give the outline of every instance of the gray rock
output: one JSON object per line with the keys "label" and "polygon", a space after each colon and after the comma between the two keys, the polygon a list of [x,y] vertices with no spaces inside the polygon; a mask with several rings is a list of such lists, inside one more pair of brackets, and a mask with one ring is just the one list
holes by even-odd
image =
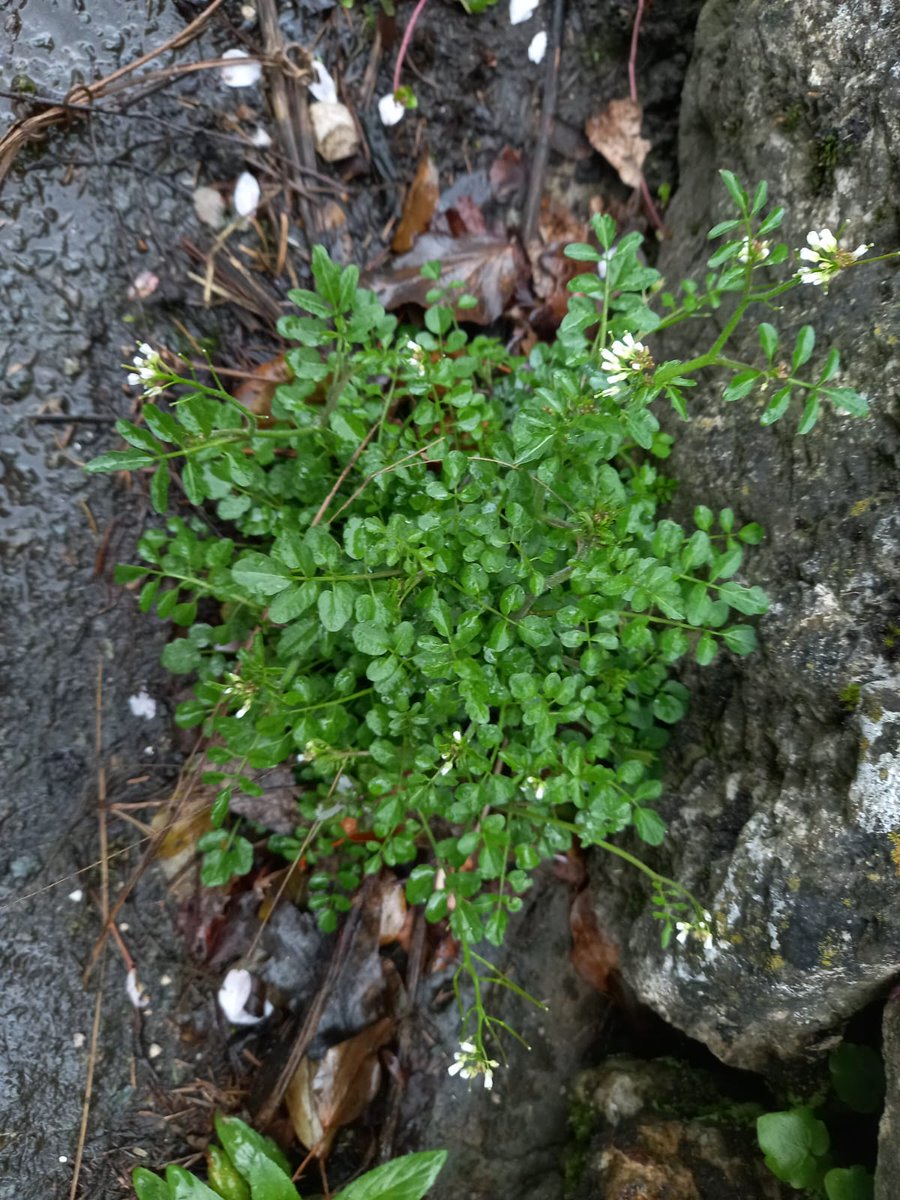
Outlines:
{"label": "gray rock", "polygon": [[875,1200],[894,1200],[900,1193],[900,994],[895,990],[885,1007],[883,1025],[883,1051],[886,1079],[885,1105],[879,1132],[879,1142],[875,1189]]}
{"label": "gray rock", "polygon": [[[846,272],[825,295],[810,286],[789,294],[780,310],[756,315],[779,326],[788,345],[802,323],[814,324],[821,346],[838,345],[844,365],[842,378],[870,396],[873,416],[863,421],[828,412],[809,436],[795,436],[796,411],[774,428],[760,428],[754,397],[726,408],[714,379],[691,395],[692,423],[679,426],[670,472],[682,481],[679,516],[688,516],[694,504],[728,505],[767,528],[767,541],[748,555],[743,578],[767,588],[772,611],[759,622],[762,649],[750,658],[683,672],[696,697],[690,716],[674,734],[662,807],[671,835],[657,862],[662,870],[689,885],[728,927],[723,940],[709,953],[686,946],[662,953],[653,921],[635,919],[635,890],[616,865],[599,864],[595,895],[602,917],[622,942],[624,975],[640,999],[730,1063],[757,1069],[824,1048],[834,1027],[877,995],[900,968],[900,851],[898,600],[897,398],[898,280],[894,264]],[[896,202],[900,144],[900,81],[893,66],[898,17],[896,5],[711,0],[701,14],[682,112],[680,188],[668,217],[675,236],[661,264],[669,280],[702,275],[709,248],[704,232],[730,211],[715,170],[728,166],[750,184],[767,177],[774,202],[788,206],[784,240],[799,247],[811,228],[848,226],[847,237],[887,252],[899,244]],[[712,343],[716,320],[685,325],[667,335],[664,357],[685,356]],[[728,351],[746,361],[758,356],[754,320]],[[610,876],[626,888],[617,899]]]}
{"label": "gray rock", "polygon": [[583,1072],[576,1080],[572,1122],[578,1147],[570,1161],[569,1175],[574,1200],[630,1200],[721,1200],[726,1196],[749,1200],[781,1200],[794,1192],[779,1183],[766,1167],[754,1137],[758,1105],[729,1096],[711,1073],[672,1059],[643,1060],[616,1054],[595,1069]]}

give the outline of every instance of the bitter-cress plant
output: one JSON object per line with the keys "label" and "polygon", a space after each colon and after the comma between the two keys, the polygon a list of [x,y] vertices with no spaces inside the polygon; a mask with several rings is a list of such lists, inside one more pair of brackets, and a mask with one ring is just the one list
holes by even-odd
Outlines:
{"label": "bitter-cress plant", "polygon": [[[439,263],[423,331],[404,329],[358,281],[357,268],[336,266],[320,248],[313,255],[315,290],[290,293],[301,313],[280,319],[293,380],[279,387],[265,419],[142,346],[130,378],[144,388],[143,424],[117,423],[130,448],[94,459],[90,471],[151,470],[150,500],[167,521],[140,539],[140,565],[119,567],[118,581],[140,587],[139,605],[184,628],[163,653],[169,670],[195,677],[193,696],[175,712],[180,727],[203,726],[215,793],[211,831],[201,838],[204,881],[213,885],[250,870],[259,833],[228,812],[235,792],[260,793],[254,772],[293,760],[299,787],[296,835],[270,837],[271,850],[310,864],[311,905],[331,930],[364,875],[387,865],[405,874],[407,897],[433,922],[448,920],[480,997],[477,942],[499,944],[537,865],[575,843],[604,848],[646,875],[663,938],[714,935],[710,915],[675,882],[658,875],[616,839],[629,830],[651,846],[662,841],[660,753],[688,701],[676,664],[688,655],[705,666],[723,650],[745,656],[757,644],[751,620],[768,608],[763,590],[740,581],[746,549],[764,536],[758,525],[738,522],[732,509],[697,506],[690,528],[659,514],[674,486],[658,469],[672,446],[653,409],[661,399],[686,418],[686,393],[701,372],[727,371],[724,401],[762,394],[762,423],[775,422],[800,396],[799,434],[812,429],[824,400],[843,413],[865,414],[866,402],[855,390],[832,384],[840,363],[834,348],[811,370],[815,333],[805,325],[785,353],[769,319],[759,324],[760,361],[735,362],[727,344],[754,305],[770,318],[779,296],[802,283],[827,284],[867,250],[844,251],[826,230],[811,237],[798,271],[775,236],[783,210],[767,212],[764,183],[750,196],[731,173],[721,173],[737,214],[709,234],[722,239],[702,286],[687,282],[672,294],[640,257],[640,235],[617,236],[610,216],[592,219],[597,245],[572,244],[567,253],[584,264],[556,340],[517,358],[495,337],[470,334],[460,323],[470,299],[440,284]],[[730,314],[707,351],[687,361],[654,362],[653,334],[726,304]],[[480,1000],[465,1012],[463,1074],[489,1073],[489,1019]]]}

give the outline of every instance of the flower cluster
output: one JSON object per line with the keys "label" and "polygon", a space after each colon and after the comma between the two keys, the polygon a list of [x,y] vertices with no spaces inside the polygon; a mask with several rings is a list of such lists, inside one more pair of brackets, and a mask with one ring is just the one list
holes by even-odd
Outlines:
{"label": "flower cluster", "polygon": [[222,689],[222,695],[241,700],[241,706],[234,716],[238,719],[242,718],[249,710],[253,702],[257,689],[256,685],[246,680],[234,673],[226,673],[225,678],[227,682]]}
{"label": "flower cluster", "polygon": [[130,386],[142,386],[146,396],[151,397],[161,393],[165,385],[169,380],[169,374],[158,351],[154,350],[148,343],[144,342],[138,346],[138,354],[133,357],[132,364],[134,368],[127,377],[127,381]]}
{"label": "flower cluster", "polygon": [[440,755],[443,761],[438,773],[443,776],[449,774],[460,751],[462,744],[462,732],[458,729],[452,733],[453,744],[449,746],[448,750]]}
{"label": "flower cluster", "polygon": [[771,244],[768,240],[744,238],[740,248],[737,253],[737,257],[740,262],[754,264],[761,263],[770,256]]}
{"label": "flower cluster", "polygon": [[681,944],[685,944],[689,937],[693,936],[701,942],[704,949],[709,949],[714,945],[715,937],[712,926],[712,915],[708,910],[704,910],[702,916],[692,921],[682,921],[676,922],[676,940]]}
{"label": "flower cluster", "polygon": [[867,244],[862,244],[852,251],[840,247],[834,234],[829,229],[825,228],[819,231],[810,231],[807,236],[808,246],[800,249],[799,256],[807,265],[802,265],[797,272],[797,278],[803,283],[822,287],[827,291],[828,285],[837,274],[863,256],[871,247]]}
{"label": "flower cluster", "polygon": [[607,373],[609,386],[600,393],[605,396],[617,396],[623,389],[622,385],[629,383],[642,383],[655,365],[648,349],[630,333],[625,333],[622,338],[613,342],[612,346],[601,351],[601,367]]}
{"label": "flower cluster", "polygon": [[472,1080],[482,1075],[485,1089],[491,1090],[493,1083],[493,1070],[499,1066],[499,1061],[488,1059],[472,1042],[464,1041],[460,1043],[460,1050],[454,1054],[454,1061],[448,1069],[448,1073],[452,1076],[459,1074],[463,1079]]}

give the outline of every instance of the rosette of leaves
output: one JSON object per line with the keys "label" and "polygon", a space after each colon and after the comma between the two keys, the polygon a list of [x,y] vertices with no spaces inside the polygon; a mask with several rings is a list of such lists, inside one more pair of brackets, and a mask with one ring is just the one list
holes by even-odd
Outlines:
{"label": "rosette of leaves", "polygon": [[[207,1153],[208,1181],[204,1182],[180,1166],[170,1164],[163,1178],[141,1166],[133,1171],[133,1183],[138,1200],[300,1200],[300,1195],[291,1178],[289,1163],[275,1144],[238,1119],[216,1115],[215,1126],[221,1146],[211,1145]],[[333,1200],[422,1200],[436,1179],[446,1160],[446,1151],[426,1151],[403,1156],[365,1173],[335,1195]]]}

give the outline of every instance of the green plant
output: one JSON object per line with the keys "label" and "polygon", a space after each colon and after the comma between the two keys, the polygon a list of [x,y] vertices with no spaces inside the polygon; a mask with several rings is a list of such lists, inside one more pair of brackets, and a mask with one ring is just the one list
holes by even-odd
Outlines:
{"label": "green plant", "polygon": [[[689,696],[674,672],[686,655],[707,666],[723,648],[744,656],[757,644],[749,618],[767,611],[763,590],[737,581],[746,550],[764,537],[759,525],[739,522],[731,508],[696,507],[689,529],[657,513],[675,487],[659,470],[672,445],[652,409],[663,397],[687,420],[686,394],[700,372],[725,368],[725,402],[760,393],[764,425],[782,419],[795,392],[804,396],[799,433],[812,429],[824,400],[843,412],[863,414],[866,401],[853,389],[831,385],[840,361],[832,349],[818,374],[806,375],[816,336],[804,325],[784,362],[774,326],[759,325],[762,365],[732,360],[725,347],[752,305],[767,305],[800,283],[826,284],[860,257],[812,233],[800,270],[778,283],[767,275],[789,252],[767,240],[782,220],[781,208],[765,216],[765,184],[750,197],[730,172],[721,173],[738,213],[710,233],[727,240],[712,256],[703,288],[686,281],[676,296],[639,257],[640,235],[617,238],[610,216],[593,219],[598,245],[574,244],[567,253],[588,267],[569,284],[573,296],[556,341],[517,358],[497,338],[471,334],[459,323],[472,299],[440,284],[440,263],[426,269],[433,284],[423,330],[413,336],[321,248],[312,255],[315,290],[290,293],[305,314],[280,320],[294,379],[277,389],[270,418],[258,418],[222,389],[174,369],[144,345],[128,376],[151,399],[169,390],[171,407],[145,402],[142,425],[120,420],[116,428],[131,447],[90,462],[89,471],[152,469],[150,500],[165,515],[173,479],[195,512],[145,533],[138,546],[142,564],[118,568],[117,579],[140,587],[139,606],[185,629],[163,653],[171,672],[196,675],[193,698],[179,705],[175,722],[207,734],[214,831],[201,839],[206,884],[250,871],[257,832],[228,813],[234,792],[260,793],[253,773],[296,757],[300,793],[296,836],[269,838],[271,850],[310,865],[311,906],[332,930],[363,876],[387,865],[407,872],[407,897],[433,921],[448,919],[478,992],[471,947],[485,938],[498,945],[536,866],[576,842],[616,854],[646,875],[664,940],[714,937],[714,921],[691,895],[613,839],[630,829],[649,846],[662,842],[660,753]],[[656,362],[639,337],[705,314],[728,301],[733,311],[707,351],[687,361]],[[486,1014],[479,1000],[464,1031],[488,1071]]]}
{"label": "green plant", "polygon": [[[763,1114],[757,1121],[757,1137],[767,1165],[776,1177],[798,1190],[805,1189],[828,1200],[872,1200],[874,1183],[871,1173],[862,1166],[834,1167],[831,1152],[832,1139],[826,1122],[815,1114],[823,1109],[823,1104],[797,1105],[788,1110]],[[828,1063],[832,1087],[839,1102],[854,1112],[869,1115],[878,1113],[882,1107],[884,1094],[884,1072],[881,1057],[868,1046],[844,1042],[830,1053]]]}
{"label": "green plant", "polygon": [[[175,1164],[168,1166],[164,1179],[141,1166],[133,1171],[133,1183],[138,1200],[299,1200],[299,1193],[291,1179],[289,1163],[276,1145],[238,1119],[217,1115],[215,1119],[216,1132],[222,1146],[211,1145],[207,1153],[208,1183]],[[435,1181],[446,1160],[446,1150],[414,1153],[401,1157],[365,1173],[334,1196],[333,1200],[421,1200]]]}

